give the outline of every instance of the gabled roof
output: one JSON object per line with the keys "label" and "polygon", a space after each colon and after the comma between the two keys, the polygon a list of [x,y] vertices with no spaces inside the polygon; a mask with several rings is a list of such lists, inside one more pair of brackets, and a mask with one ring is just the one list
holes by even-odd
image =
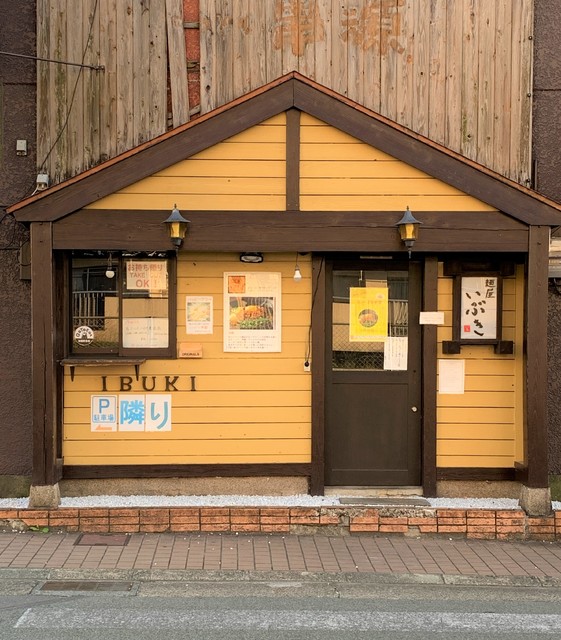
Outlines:
{"label": "gabled roof", "polygon": [[18,203],[8,209],[20,222],[55,221],[97,200],[183,160],[286,110],[295,108],[319,119],[372,146],[478,199],[512,217],[529,225],[561,226],[561,205],[369,110],[297,73],[292,72],[242,97],[53,187]]}

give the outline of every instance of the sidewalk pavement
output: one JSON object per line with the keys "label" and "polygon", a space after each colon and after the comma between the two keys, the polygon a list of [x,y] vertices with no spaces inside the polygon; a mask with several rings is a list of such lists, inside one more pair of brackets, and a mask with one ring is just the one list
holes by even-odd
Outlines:
{"label": "sidewalk pavement", "polygon": [[390,537],[374,535],[343,536],[309,535],[185,534],[167,533],[103,534],[17,532],[0,534],[0,579],[111,580],[255,580],[278,579],[360,581],[364,582],[385,580],[439,584],[539,586],[561,587],[561,543],[553,542]]}

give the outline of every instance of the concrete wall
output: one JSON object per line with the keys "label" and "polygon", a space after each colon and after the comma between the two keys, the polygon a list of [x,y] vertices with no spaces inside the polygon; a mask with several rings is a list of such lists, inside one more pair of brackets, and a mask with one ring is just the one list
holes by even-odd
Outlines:
{"label": "concrete wall", "polygon": [[[35,187],[36,167],[36,118],[35,61],[0,55],[0,298],[0,412],[0,496],[25,492],[26,478],[31,472],[31,345],[30,322],[30,281],[20,280],[20,243],[28,238],[27,231],[10,216],[5,215],[5,207],[32,193]],[[0,39],[2,51],[35,56],[35,1],[0,0]],[[28,156],[19,156],[15,153],[17,139],[26,139],[28,144]]]}

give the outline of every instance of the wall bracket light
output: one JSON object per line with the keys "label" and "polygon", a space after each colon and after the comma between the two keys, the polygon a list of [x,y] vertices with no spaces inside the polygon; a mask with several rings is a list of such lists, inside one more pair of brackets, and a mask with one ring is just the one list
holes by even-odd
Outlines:
{"label": "wall bracket light", "polygon": [[264,259],[263,254],[259,252],[245,252],[240,254],[239,258],[241,262],[245,263],[254,264],[262,263]]}
{"label": "wall bracket light", "polygon": [[396,224],[398,228],[401,239],[408,251],[409,258],[411,258],[411,252],[414,244],[418,237],[419,226],[421,222],[413,217],[408,205],[402,217]]}
{"label": "wall bracket light", "polygon": [[175,204],[171,214],[164,222],[167,226],[170,239],[177,249],[181,246],[186,235],[190,221],[183,217],[177,208]]}

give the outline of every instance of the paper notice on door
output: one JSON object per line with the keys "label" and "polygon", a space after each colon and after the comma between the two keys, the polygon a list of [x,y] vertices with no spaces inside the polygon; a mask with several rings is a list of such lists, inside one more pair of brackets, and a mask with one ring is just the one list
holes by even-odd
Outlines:
{"label": "paper notice on door", "polygon": [[384,343],[384,370],[407,370],[408,350],[408,337],[387,337]]}
{"label": "paper notice on door", "polygon": [[464,394],[465,386],[465,360],[455,359],[438,359],[438,390],[440,394]]}

